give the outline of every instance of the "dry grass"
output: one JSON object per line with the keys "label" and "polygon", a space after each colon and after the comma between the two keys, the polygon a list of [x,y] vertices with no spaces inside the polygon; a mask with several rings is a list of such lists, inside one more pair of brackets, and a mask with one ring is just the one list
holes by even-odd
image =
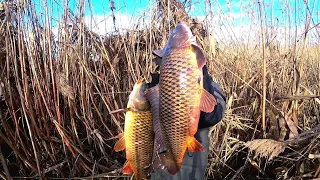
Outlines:
{"label": "dry grass", "polygon": [[285,150],[286,146],[284,142],[280,142],[270,139],[254,139],[256,140],[249,141],[244,144],[247,147],[252,151],[256,151],[256,156],[253,158],[255,158],[258,156],[264,157],[268,158],[269,161],[273,159],[273,158],[277,156]]}
{"label": "dry grass", "polygon": [[[193,22],[186,10],[191,2],[164,1],[160,0],[155,5],[148,23],[142,23],[148,18],[143,16],[137,20],[135,30],[129,30],[125,33],[116,32],[105,36],[100,36],[91,31],[85,23],[84,8],[87,4],[79,1],[77,14],[65,9],[60,22],[57,36],[53,34],[51,15],[48,11],[43,15],[36,14],[34,5],[26,1],[10,1],[2,2],[0,8],[0,81],[1,89],[0,116],[1,124],[0,141],[1,149],[0,153],[7,161],[1,161],[3,169],[8,171],[0,172],[1,177],[45,177],[58,178],[94,177],[123,178],[119,170],[125,161],[124,154],[116,153],[112,150],[116,135],[123,130],[123,114],[113,114],[109,112],[125,107],[129,93],[138,76],[142,74],[148,78],[150,73],[156,67],[152,62],[151,50],[162,48],[170,32],[180,19]],[[228,104],[225,117],[221,123],[210,130],[211,143],[207,177],[218,179],[237,179],[264,178],[277,179],[293,177],[319,177],[319,158],[314,158],[319,154],[320,82],[319,44],[307,44],[308,33],[297,38],[300,42],[284,46],[275,41],[270,42],[270,33],[263,37],[260,30],[254,31],[259,40],[246,44],[235,38],[229,41],[221,40],[218,46],[213,39],[217,34],[210,36],[208,30],[210,23],[206,22],[196,24],[191,22],[191,28],[207,54],[209,71],[222,88],[227,96]],[[227,34],[234,34],[232,25],[224,24]],[[264,49],[260,42],[261,38],[267,42]],[[205,5],[210,9],[213,5],[209,2]],[[305,23],[308,28],[310,22],[307,17]],[[289,33],[283,38],[289,41]],[[267,95],[263,99],[263,87]],[[266,102],[264,111],[262,104]],[[250,151],[256,152],[255,157]],[[220,8],[218,3],[214,8]],[[208,11],[208,17],[213,15]],[[265,80],[261,77],[265,73]]]}

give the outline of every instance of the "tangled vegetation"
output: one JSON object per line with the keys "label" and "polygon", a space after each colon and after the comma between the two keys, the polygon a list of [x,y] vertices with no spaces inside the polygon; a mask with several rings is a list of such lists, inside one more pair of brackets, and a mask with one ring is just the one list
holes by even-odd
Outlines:
{"label": "tangled vegetation", "polygon": [[[221,37],[219,42],[213,38],[219,35],[210,30],[212,25],[208,19],[215,16],[209,9],[220,7],[206,0],[206,19],[200,20],[190,16],[188,11],[193,1],[174,1],[158,0],[152,6],[151,14],[147,17],[143,15],[136,19],[134,28],[123,31],[119,30],[115,13],[114,2],[110,0],[110,7],[112,11],[114,32],[103,35],[96,34],[85,22],[85,8],[91,4],[79,0],[76,13],[64,6],[63,14],[58,25],[57,33],[53,33],[52,14],[46,8],[43,15],[36,11],[35,4],[27,0],[16,1],[8,0],[0,2],[0,139],[1,178],[23,178],[24,177],[49,179],[54,178],[124,178],[120,171],[125,160],[124,153],[113,152],[113,146],[117,139],[117,135],[123,130],[124,118],[123,113],[110,113],[125,106],[134,83],[141,74],[150,79],[150,74],[154,69],[152,50],[162,48],[175,25],[182,20],[189,22],[192,30],[207,56],[209,72],[220,85],[227,96],[227,109],[224,119],[217,125],[212,128],[209,135],[211,139],[209,162],[206,175],[208,179],[249,179],[256,178],[278,179],[297,178],[320,178],[320,99],[320,43],[308,43],[308,38],[312,30],[316,32],[316,38],[320,39],[318,24],[313,22],[313,17],[307,14],[303,36],[291,37],[291,33],[279,38],[285,39],[285,46],[278,41],[273,41],[273,35],[263,18],[265,12],[260,3],[248,4],[248,8],[259,11],[253,13],[260,23],[252,29],[256,39],[248,44],[234,36],[233,25],[225,25],[225,34],[229,34],[230,41]],[[293,37],[295,43],[288,43]],[[311,10],[306,4],[305,9]]]}

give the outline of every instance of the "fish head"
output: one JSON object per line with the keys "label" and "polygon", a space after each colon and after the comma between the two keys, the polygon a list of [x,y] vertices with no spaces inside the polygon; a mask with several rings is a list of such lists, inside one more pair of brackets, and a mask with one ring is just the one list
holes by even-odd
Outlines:
{"label": "fish head", "polygon": [[[162,57],[169,52],[179,48],[189,48],[191,53],[195,55],[198,68],[202,68],[206,63],[206,59],[202,49],[201,49],[197,43],[196,38],[192,33],[190,29],[186,23],[184,22],[180,22],[171,33],[169,37],[168,41],[164,48],[165,49],[155,50],[154,49],[153,54],[158,55],[156,56]],[[154,62],[158,65],[161,66],[162,60],[163,59],[159,59],[159,60]]]}
{"label": "fish head", "polygon": [[128,105],[127,107],[136,110],[143,111],[149,108],[150,107],[149,103],[144,94],[147,88],[147,85],[145,80],[143,77],[139,77],[133,88],[132,92],[130,93]]}
{"label": "fish head", "polygon": [[154,54],[160,57],[164,57],[162,56],[168,51],[172,49],[179,48],[187,47],[191,45],[192,44],[197,45],[196,41],[196,37],[194,36],[193,35],[190,29],[186,23],[184,22],[180,22],[170,34],[168,41],[163,49],[158,50],[154,50],[153,53]]}
{"label": "fish head", "polygon": [[186,23],[184,22],[180,22],[171,33],[168,40],[166,47],[167,49],[174,48],[181,48],[190,46],[192,44],[196,44],[196,39],[193,35],[190,29]]}

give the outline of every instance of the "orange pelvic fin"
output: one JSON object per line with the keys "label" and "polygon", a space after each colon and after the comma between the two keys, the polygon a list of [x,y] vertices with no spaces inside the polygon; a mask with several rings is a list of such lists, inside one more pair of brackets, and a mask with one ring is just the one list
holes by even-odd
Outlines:
{"label": "orange pelvic fin", "polygon": [[216,98],[215,100],[214,96],[204,89],[201,89],[201,93],[200,106],[200,110],[204,112],[207,112],[208,113],[213,111],[216,104]]}
{"label": "orange pelvic fin", "polygon": [[204,152],[204,150],[201,144],[193,137],[189,137],[187,143],[187,147],[189,152]]}
{"label": "orange pelvic fin", "polygon": [[124,166],[122,172],[124,174],[132,174],[133,173],[133,169],[130,162],[128,161],[127,161]]}
{"label": "orange pelvic fin", "polygon": [[126,146],[125,145],[125,138],[126,137],[122,136],[119,141],[115,144],[114,149],[116,152],[124,150]]}
{"label": "orange pelvic fin", "polygon": [[137,82],[135,83],[140,84],[144,81],[144,78],[141,76],[140,76],[137,81]]}

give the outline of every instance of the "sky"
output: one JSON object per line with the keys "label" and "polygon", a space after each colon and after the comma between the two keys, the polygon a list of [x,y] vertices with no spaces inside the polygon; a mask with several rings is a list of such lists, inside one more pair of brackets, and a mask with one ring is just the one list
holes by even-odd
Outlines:
{"label": "sky", "polygon": [[[299,21],[305,18],[305,13],[306,9],[305,2],[308,2],[309,9],[313,11],[312,15],[316,21],[319,21],[320,2],[316,3],[317,0],[310,1],[306,0],[265,0],[264,2],[265,11],[268,19],[284,19],[287,15],[291,15],[294,18],[296,14]],[[256,14],[258,10],[257,0],[252,1],[240,0],[211,0],[213,14],[216,15],[223,14],[235,18],[235,23],[241,23],[239,22],[241,14],[243,19],[242,23],[246,22],[248,15],[252,14],[252,9]],[[115,13],[123,15],[133,16],[141,14],[145,11],[146,14],[150,13],[148,7],[153,4],[155,0],[114,0]],[[47,2],[49,8],[52,8],[53,17],[56,19],[64,12],[62,7],[68,3],[69,8],[74,12],[77,12],[77,5],[79,1],[75,0],[64,1],[54,0],[35,0],[34,3],[38,12],[43,12],[44,4],[43,2]],[[86,0],[86,8],[85,15],[91,15],[101,16],[106,15],[111,15],[111,11],[109,7],[109,0]],[[205,5],[204,1],[198,0],[192,0],[191,9],[187,9],[192,17],[201,16],[205,16]],[[289,7],[290,12],[287,12],[288,8],[285,7]],[[283,21],[279,22],[283,24]],[[89,3],[91,7],[88,6]]]}
{"label": "sky", "polygon": [[[256,28],[260,28],[259,7],[258,0],[211,0],[211,10],[205,1],[197,0],[193,0],[191,6],[187,11],[191,16],[207,22],[216,36],[227,36],[234,36],[241,40],[240,36],[248,36]],[[281,37],[281,33],[287,34],[290,33],[295,33],[295,26],[300,36],[304,31],[304,26],[306,22],[306,15],[311,17],[311,22],[310,27],[320,23],[320,3],[315,0],[262,0],[263,13],[266,27],[278,34],[277,37]],[[116,22],[120,29],[130,29],[137,19],[143,15],[148,18],[150,14],[150,8],[154,7],[155,0],[114,0]],[[110,24],[113,24],[110,7],[110,0],[86,0],[85,21],[94,31],[100,34],[104,34],[114,30]],[[64,1],[54,0],[34,0],[35,6],[38,13],[43,15],[45,4],[42,2],[47,2],[49,10],[52,14],[52,22],[53,28],[57,28],[58,23],[61,19],[63,12],[63,6],[68,6],[72,12],[78,14],[77,0]],[[312,33],[317,34],[320,30],[319,26],[316,27],[319,29],[313,28]]]}

